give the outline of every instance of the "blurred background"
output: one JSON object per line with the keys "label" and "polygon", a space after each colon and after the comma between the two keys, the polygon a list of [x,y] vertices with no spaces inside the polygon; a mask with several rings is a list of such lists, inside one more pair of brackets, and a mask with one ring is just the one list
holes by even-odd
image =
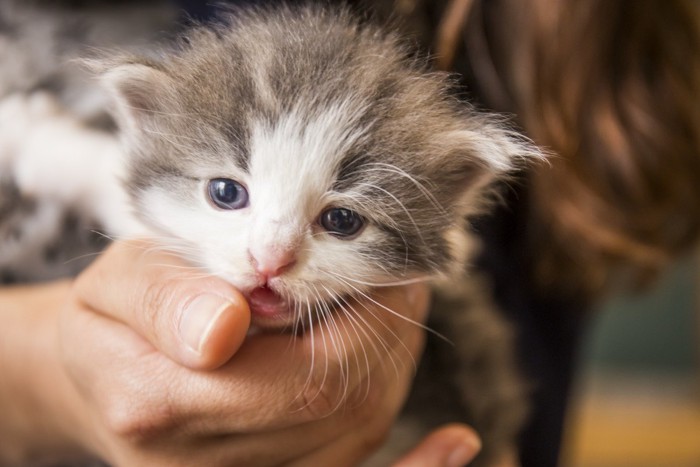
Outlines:
{"label": "blurred background", "polygon": [[674,265],[653,289],[642,295],[618,297],[606,303],[598,312],[588,333],[568,419],[562,462],[563,467],[700,467],[700,320],[700,251],[693,257],[687,258]]}

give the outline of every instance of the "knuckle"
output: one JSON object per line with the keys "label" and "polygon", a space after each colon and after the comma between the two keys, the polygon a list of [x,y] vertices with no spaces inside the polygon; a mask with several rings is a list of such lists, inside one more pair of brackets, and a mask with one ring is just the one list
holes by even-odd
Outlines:
{"label": "knuckle", "polygon": [[88,295],[94,289],[96,284],[110,283],[111,278],[110,274],[113,268],[110,265],[113,249],[110,245],[102,254],[97,257],[97,259],[88,266],[78,275],[73,283],[77,294],[81,296]]}
{"label": "knuckle", "polygon": [[92,283],[95,282],[94,276],[100,274],[96,272],[96,267],[93,264],[83,271],[72,281],[70,289],[70,298],[77,303],[84,303],[89,296],[89,292],[92,288]]}
{"label": "knuckle", "polygon": [[303,379],[303,387],[300,398],[303,404],[302,408],[306,411],[315,419],[325,417],[346,406],[348,402],[349,384],[346,373],[334,362],[330,360],[311,368]]}
{"label": "knuckle", "polygon": [[330,388],[331,385],[326,383],[311,382],[305,386],[301,395],[302,408],[310,415],[311,419],[316,419],[323,418],[331,414],[342,406],[343,402],[339,393],[335,390]]}
{"label": "knuckle", "polygon": [[355,424],[360,425],[375,419],[378,411],[382,410],[381,403],[384,388],[381,379],[364,377],[350,372],[359,370],[339,361],[329,360],[328,362],[322,363],[311,369],[311,373],[301,373],[308,375],[303,379],[304,384],[300,399],[303,404],[302,409],[309,413],[314,419],[325,417],[342,410],[347,414],[345,418]]}
{"label": "knuckle", "polygon": [[146,284],[142,300],[138,303],[134,304],[134,309],[141,311],[136,314],[136,318],[145,329],[159,329],[163,323],[161,322],[163,318],[163,310],[167,310],[172,305],[173,299],[173,285],[165,281],[155,281]]}

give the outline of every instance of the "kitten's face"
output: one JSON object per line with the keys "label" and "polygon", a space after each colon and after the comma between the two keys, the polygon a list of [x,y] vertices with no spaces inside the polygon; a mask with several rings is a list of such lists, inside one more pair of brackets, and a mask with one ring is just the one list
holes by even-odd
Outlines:
{"label": "kitten's face", "polygon": [[443,215],[439,221],[444,224],[430,232],[424,215],[415,214],[423,227],[411,225],[407,218],[429,201],[406,200],[407,189],[416,197],[424,196],[418,183],[402,173],[403,169],[387,161],[367,161],[356,166],[350,166],[359,157],[354,152],[364,132],[343,125],[344,116],[335,109],[327,109],[311,120],[294,113],[282,116],[274,122],[251,120],[244,165],[230,156],[229,150],[217,153],[213,164],[196,164],[184,170],[187,180],[155,181],[139,194],[140,208],[154,225],[195,248],[195,260],[212,272],[228,280],[250,298],[258,323],[289,324],[292,318],[286,305],[305,315],[319,302],[335,305],[334,299],[368,289],[368,284],[386,284],[433,269],[429,258],[449,255],[444,240],[431,239],[433,252],[417,253],[427,245],[418,244],[419,228],[430,236],[439,236],[451,221]]}
{"label": "kitten's face", "polygon": [[334,18],[318,11],[305,10],[304,14],[276,13],[246,17],[236,26],[216,34],[204,31],[193,34],[191,46],[161,64],[117,64],[105,77],[117,94],[132,157],[130,188],[143,219],[189,253],[193,260],[235,285],[249,298],[257,325],[286,327],[302,319],[312,319],[316,309],[342,305],[344,297],[367,291],[371,287],[448,273],[461,267],[466,233],[463,216],[473,209],[478,193],[493,174],[509,167],[512,159],[531,151],[502,129],[456,107],[446,95],[444,79],[424,73],[406,60],[393,38],[383,38],[373,29],[360,29],[344,16]]}

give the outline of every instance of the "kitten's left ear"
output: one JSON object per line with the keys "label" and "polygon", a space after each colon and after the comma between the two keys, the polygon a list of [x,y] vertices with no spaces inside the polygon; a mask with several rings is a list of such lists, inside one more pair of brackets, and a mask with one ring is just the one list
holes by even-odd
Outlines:
{"label": "kitten's left ear", "polygon": [[111,60],[97,60],[87,62],[88,67],[98,74],[103,87],[107,90],[113,99],[115,116],[119,123],[130,130],[138,130],[144,126],[155,113],[166,111],[169,105],[173,80],[160,64],[155,62],[137,58],[122,58]]}
{"label": "kitten's left ear", "polygon": [[462,178],[461,183],[463,190],[460,197],[460,204],[464,214],[469,214],[480,207],[479,198],[483,195],[485,188],[497,180],[506,179],[515,172],[537,161],[546,159],[546,154],[541,150],[530,140],[521,134],[509,128],[500,122],[480,117],[469,122],[465,127],[447,132],[443,136],[443,141],[449,141],[452,153],[458,156],[454,158],[458,161]]}

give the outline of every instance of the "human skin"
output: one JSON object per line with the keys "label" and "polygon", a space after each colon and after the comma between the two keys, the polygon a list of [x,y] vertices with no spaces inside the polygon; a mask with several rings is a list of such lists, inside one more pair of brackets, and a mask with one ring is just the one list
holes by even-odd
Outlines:
{"label": "human skin", "polygon": [[[406,396],[414,370],[413,362],[422,350],[424,331],[407,321],[386,313],[385,326],[373,327],[386,346],[371,341],[373,334],[347,332],[342,346],[325,331],[296,337],[277,333],[247,333],[251,314],[242,296],[225,281],[199,273],[174,256],[158,250],[145,243],[133,241],[113,243],[77,280],[0,289],[0,440],[0,465],[21,465],[42,460],[98,457],[114,465],[254,465],[355,465],[373,451],[385,437]],[[455,424],[435,431],[396,464],[401,467],[465,465],[479,450],[479,439],[470,428]],[[402,310],[411,320],[424,321],[430,295],[424,285],[380,290],[375,298],[386,307]],[[353,329],[345,316],[338,314],[340,329]],[[189,303],[197,314],[185,318]],[[386,365],[386,354],[392,354],[395,364]],[[211,323],[202,316],[216,317]]]}

